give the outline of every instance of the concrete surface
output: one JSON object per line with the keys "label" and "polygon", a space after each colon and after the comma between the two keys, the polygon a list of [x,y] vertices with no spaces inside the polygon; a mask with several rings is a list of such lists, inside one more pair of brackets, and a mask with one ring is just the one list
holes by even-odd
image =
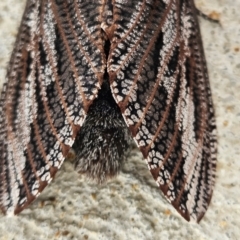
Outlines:
{"label": "concrete surface", "polygon": [[[208,21],[200,18],[203,39],[207,60],[216,113],[218,130],[218,161],[216,185],[211,204],[205,216],[199,225],[186,222],[161,196],[159,191],[138,151],[133,150],[120,175],[107,184],[100,187],[87,181],[84,176],[79,176],[74,170],[71,163],[66,162],[56,176],[55,180],[45,190],[35,202],[18,216],[9,218],[0,214],[0,240],[11,239],[105,239],[196,239],[219,239],[224,240],[231,239],[240,239],[240,180],[240,78],[240,0],[231,1],[227,0],[197,0],[196,5],[205,13],[219,18],[220,25]],[[9,60],[26,0],[1,0],[0,5],[0,82],[4,80],[6,66]]]}

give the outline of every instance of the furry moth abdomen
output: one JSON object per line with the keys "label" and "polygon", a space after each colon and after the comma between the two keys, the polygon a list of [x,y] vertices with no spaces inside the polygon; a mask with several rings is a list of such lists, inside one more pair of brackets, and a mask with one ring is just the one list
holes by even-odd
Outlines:
{"label": "furry moth abdomen", "polygon": [[111,91],[108,83],[105,80],[99,91],[98,96],[90,107],[86,118],[77,136],[73,147],[76,153],[76,170],[81,173],[86,173],[89,178],[95,180],[100,183],[103,182],[109,178],[115,176],[120,170],[123,162],[127,154],[131,136],[130,135],[119,108],[111,95]]}
{"label": "furry moth abdomen", "polygon": [[203,49],[193,0],[164,0],[102,1],[28,0],[18,36],[7,72],[7,79],[2,92],[0,103],[0,207],[5,214],[17,214],[33,201],[51,180],[75,142],[75,148],[79,151],[76,165],[79,172],[84,172],[101,182],[118,172],[128,147],[129,135],[132,136],[147,162],[149,170],[167,199],[186,220],[200,221],[206,211],[210,201],[214,184],[216,164],[216,129],[210,89]]}

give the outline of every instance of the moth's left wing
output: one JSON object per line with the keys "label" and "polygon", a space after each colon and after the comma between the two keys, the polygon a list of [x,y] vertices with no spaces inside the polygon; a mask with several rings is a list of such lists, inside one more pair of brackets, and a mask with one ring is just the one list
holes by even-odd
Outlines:
{"label": "moth's left wing", "polygon": [[200,221],[209,205],[214,185],[216,162],[216,149],[215,122],[211,94],[199,29],[193,0],[151,1],[134,1],[124,2],[116,0],[115,4],[114,31],[108,64],[108,68],[113,96],[121,109],[124,118],[138,146],[147,162],[150,171],[163,193],[169,201],[186,220]]}
{"label": "moth's left wing", "polygon": [[10,62],[7,74],[7,80],[0,99],[0,209],[7,214],[18,213],[35,199],[43,189],[51,180],[63,162],[84,120],[90,105],[96,96],[100,87],[106,67],[102,40],[101,35],[102,31],[100,26],[101,10],[101,1],[67,1],[45,0],[28,0],[13,53]]}

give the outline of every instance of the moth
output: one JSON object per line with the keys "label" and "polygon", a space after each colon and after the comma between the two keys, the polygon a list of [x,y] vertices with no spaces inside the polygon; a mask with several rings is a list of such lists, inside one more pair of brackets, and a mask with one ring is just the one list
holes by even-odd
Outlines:
{"label": "moth", "polygon": [[19,213],[33,201],[50,182],[73,146],[77,152],[76,168],[80,173],[84,173],[100,183],[117,174],[126,156],[130,137],[134,139],[144,158],[152,175],[163,194],[178,212],[188,221],[200,222],[207,209],[212,195],[215,178],[216,160],[216,128],[211,93],[196,11],[193,0],[104,0],[28,0],[9,65],[1,96],[0,106],[0,205],[3,213],[10,215]]}

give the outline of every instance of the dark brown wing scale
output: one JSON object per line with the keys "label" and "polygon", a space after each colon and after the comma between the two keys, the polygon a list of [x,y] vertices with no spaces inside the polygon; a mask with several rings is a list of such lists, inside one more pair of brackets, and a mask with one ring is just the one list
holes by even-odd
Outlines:
{"label": "dark brown wing scale", "polygon": [[[33,200],[51,180],[57,170],[61,165],[69,149],[77,138],[76,144],[79,151],[77,165],[80,172],[85,172],[101,181],[118,172],[128,144],[128,132],[125,126],[126,123],[144,157],[155,180],[166,197],[182,216],[187,220],[200,221],[209,205],[214,183],[216,163],[216,148],[215,123],[211,96],[206,66],[194,4],[192,0],[175,0],[91,1],[29,0],[24,15],[15,47],[7,73],[7,81],[3,90],[0,102],[0,176],[1,180],[0,193],[0,204],[3,212],[10,214],[19,212]],[[96,159],[100,160],[96,171],[92,164]],[[110,87],[114,101],[110,95]],[[96,150],[97,154],[90,154]]]}

